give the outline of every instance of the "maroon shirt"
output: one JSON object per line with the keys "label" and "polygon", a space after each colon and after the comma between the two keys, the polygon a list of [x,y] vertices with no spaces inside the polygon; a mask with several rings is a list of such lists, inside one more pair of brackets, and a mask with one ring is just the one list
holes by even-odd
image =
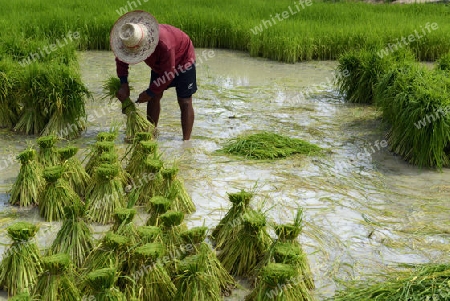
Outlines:
{"label": "maroon shirt", "polygon": [[[164,24],[159,24],[159,42],[154,52],[146,59],[144,61],[151,69],[159,75],[163,80],[158,81],[158,78],[151,83],[149,89],[152,94],[157,94],[163,92],[169,85],[172,81],[175,75],[181,73],[192,65],[195,61],[195,51],[191,40],[188,35],[179,29],[170,25]],[[122,79],[128,77],[128,64],[121,61],[116,56],[116,69],[118,77]]]}

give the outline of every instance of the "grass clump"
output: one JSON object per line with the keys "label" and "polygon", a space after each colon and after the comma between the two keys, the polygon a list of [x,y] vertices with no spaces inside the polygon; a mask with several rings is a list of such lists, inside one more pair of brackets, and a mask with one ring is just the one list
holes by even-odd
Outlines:
{"label": "grass clump", "polygon": [[36,151],[33,149],[27,149],[19,154],[17,157],[21,164],[18,176],[13,185],[10,192],[11,196],[9,202],[12,205],[17,205],[25,207],[32,205],[37,205],[39,196],[45,184],[45,181],[43,177],[43,171],[41,166],[36,159]]}
{"label": "grass clump", "polygon": [[114,223],[111,229],[112,232],[116,234],[125,236],[129,238],[132,245],[135,245],[139,239],[139,235],[137,231],[136,226],[133,222],[134,217],[136,213],[136,209],[132,208],[117,208],[114,213]]}
{"label": "grass clump", "polygon": [[442,55],[437,61],[436,67],[438,70],[442,70],[445,71],[450,72],[450,51],[449,53]]}
{"label": "grass clump", "polygon": [[57,151],[56,150],[55,145],[58,140],[57,136],[51,135],[49,136],[43,136],[37,139],[37,142],[39,146],[38,159],[39,163],[41,163],[44,167],[48,167],[56,165],[60,163],[60,162]]}
{"label": "grass clump", "polygon": [[147,206],[147,211],[150,215],[146,223],[146,225],[151,226],[159,226],[161,223],[159,217],[170,209],[172,205],[172,201],[162,196],[155,196],[151,198],[150,199]]}
{"label": "grass clump", "polygon": [[89,288],[85,293],[85,295],[93,296],[95,299],[93,300],[106,301],[126,301],[125,295],[115,286],[116,278],[116,273],[115,269],[111,268],[104,268],[93,271],[88,274],[86,278],[86,282]]}
{"label": "grass clump", "polygon": [[27,222],[17,222],[7,228],[7,234],[14,242],[6,249],[0,264],[0,288],[4,290],[10,295],[14,295],[25,292],[30,292],[37,280],[38,275],[42,270],[40,253],[37,245],[33,242],[31,240],[36,234],[38,230],[37,226]]}
{"label": "grass clump", "polygon": [[195,212],[196,208],[191,198],[186,189],[183,181],[177,176],[179,169],[175,167],[171,168],[163,168],[161,171],[163,181],[161,194],[172,200],[172,205],[171,209],[174,210],[184,212],[185,214],[189,214]]}
{"label": "grass clump", "polygon": [[138,228],[137,226],[137,231],[140,241],[142,244],[158,242],[161,240],[162,232],[161,228],[157,226],[139,226]]}
{"label": "grass clump", "polygon": [[88,185],[91,180],[91,178],[83,166],[80,160],[76,156],[78,149],[77,147],[66,147],[57,149],[57,151],[61,163],[64,168],[63,179],[67,180],[75,192],[80,196],[84,196]]}
{"label": "grass clump", "polygon": [[271,160],[283,158],[296,154],[311,155],[315,155],[320,154],[321,148],[313,144],[297,138],[292,138],[269,132],[261,132],[261,133],[242,135],[227,142],[223,148],[218,153],[222,153],[239,156],[249,159],[264,160]]}

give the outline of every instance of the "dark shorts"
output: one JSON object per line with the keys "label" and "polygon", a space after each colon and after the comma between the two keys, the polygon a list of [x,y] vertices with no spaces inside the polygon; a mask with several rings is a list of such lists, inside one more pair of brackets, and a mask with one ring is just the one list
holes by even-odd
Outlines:
{"label": "dark shorts", "polygon": [[[186,72],[182,72],[177,70],[178,73],[173,80],[166,89],[166,90],[172,87],[176,88],[177,97],[184,98],[188,98],[192,96],[197,90],[196,77],[196,70],[194,63],[189,70],[183,70]],[[150,82],[152,82],[160,76],[152,70],[151,73],[151,77]]]}

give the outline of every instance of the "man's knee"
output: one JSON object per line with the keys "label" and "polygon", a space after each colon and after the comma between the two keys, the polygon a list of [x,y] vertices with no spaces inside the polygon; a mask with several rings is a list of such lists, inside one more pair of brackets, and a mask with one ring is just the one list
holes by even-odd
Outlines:
{"label": "man's knee", "polygon": [[192,97],[186,98],[180,98],[179,96],[178,100],[178,104],[179,102],[180,107],[188,107],[192,106]]}

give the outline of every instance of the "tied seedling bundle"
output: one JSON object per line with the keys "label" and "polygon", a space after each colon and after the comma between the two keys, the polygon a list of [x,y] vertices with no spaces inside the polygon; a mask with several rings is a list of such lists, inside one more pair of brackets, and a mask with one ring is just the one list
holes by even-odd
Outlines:
{"label": "tied seedling bundle", "polygon": [[7,228],[7,234],[13,241],[12,245],[6,249],[0,264],[0,288],[4,290],[10,295],[15,295],[24,292],[29,292],[36,283],[37,277],[42,270],[40,254],[39,250],[36,244],[31,241],[38,231],[38,227],[30,223],[24,222],[17,222]]}
{"label": "tied seedling bundle", "polygon": [[134,137],[132,142],[127,149],[125,156],[125,157],[131,154],[130,159],[129,157],[128,164],[129,162],[129,161],[133,155],[134,152],[138,151],[139,146],[141,141],[150,141],[154,139],[152,133],[148,132],[137,132]]}
{"label": "tied seedling bundle", "polygon": [[[126,125],[126,141],[132,141],[136,133],[141,132],[151,132],[154,130],[154,126],[148,121],[144,113],[139,110],[138,109],[133,101],[129,98],[128,98],[122,102],[122,112],[127,116]],[[119,79],[115,77],[111,77],[106,80],[103,86],[105,97],[109,97],[110,99],[114,99],[121,86]]]}
{"label": "tied seedling bundle", "polygon": [[126,170],[130,175],[133,179],[137,179],[145,170],[145,161],[149,158],[156,159],[154,160],[161,158],[157,153],[158,146],[156,141],[142,141],[137,144],[132,153],[130,159],[126,168]]}
{"label": "tied seedling bundle", "polygon": [[103,141],[111,142],[115,142],[118,136],[118,132],[115,130],[108,132],[100,132],[97,134],[96,141],[102,142]]}
{"label": "tied seedling bundle", "polygon": [[48,167],[60,164],[60,162],[57,151],[56,150],[55,145],[58,140],[57,136],[51,135],[49,136],[43,136],[37,139],[37,142],[39,146],[38,158],[38,162],[44,166],[44,167]]}
{"label": "tied seedling bundle", "polygon": [[196,208],[184,185],[183,181],[177,177],[178,172],[178,168],[172,168],[162,169],[161,173],[163,180],[162,190],[161,194],[172,200],[172,210],[180,211],[189,214],[195,212]]}
{"label": "tied seedling bundle", "polygon": [[148,207],[147,211],[150,215],[146,223],[146,225],[151,226],[159,226],[160,224],[160,215],[161,215],[165,213],[170,209],[172,205],[172,201],[162,196],[155,196],[151,198],[150,199],[147,206]]}
{"label": "tied seedling bundle", "polygon": [[144,173],[148,176],[148,183],[139,187],[136,192],[138,196],[136,203],[138,205],[146,205],[150,199],[154,196],[158,196],[162,188],[163,180],[160,172],[163,167],[163,162],[159,159],[155,159],[149,156],[145,161],[143,165],[144,169]]}
{"label": "tied seedling bundle", "polygon": [[65,217],[62,226],[58,232],[49,251],[49,255],[54,254],[63,253],[68,254],[71,260],[78,269],[82,266],[85,259],[94,247],[94,241],[92,235],[92,230],[85,220],[85,209],[83,204],[74,204],[64,208]]}
{"label": "tied seedling bundle", "polygon": [[118,176],[119,169],[118,169],[117,165],[109,164],[102,164],[96,169],[96,173],[92,183],[88,189],[86,196],[87,208],[87,213],[89,220],[97,223],[106,224],[113,221],[113,214],[116,209],[124,207],[124,197],[123,186]]}
{"label": "tied seedling bundle", "polygon": [[242,190],[240,192],[234,193],[228,193],[228,199],[233,204],[226,214],[220,221],[213,231],[211,235],[215,243],[217,249],[220,249],[224,244],[229,242],[232,237],[235,237],[235,235],[239,230],[242,225],[242,215],[248,210],[250,201],[253,197],[253,193]]}
{"label": "tied seedling bundle", "polygon": [[84,292],[86,295],[93,296],[94,300],[101,301],[126,301],[125,295],[115,286],[116,278],[116,270],[112,268],[103,268],[91,272],[87,275],[86,280],[87,287],[90,288]]}
{"label": "tied seedling bundle", "polygon": [[292,138],[269,132],[262,132],[254,134],[242,135],[228,141],[222,149],[217,152],[221,153],[244,157],[245,159],[266,160],[271,160],[283,158],[296,154],[309,155],[317,155],[321,153],[321,148],[304,140],[296,138]]}
{"label": "tied seedling bundle", "polygon": [[95,168],[99,165],[99,161],[100,157],[103,153],[116,153],[115,145],[114,142],[110,141],[97,141],[94,145],[87,157],[89,159],[88,160],[85,167],[86,172],[92,177],[95,173]]}
{"label": "tied seedling bundle", "polygon": [[89,175],[85,170],[80,160],[74,156],[78,153],[78,147],[67,147],[56,149],[61,163],[64,168],[63,179],[69,182],[70,185],[76,193],[80,196],[84,196],[87,187],[91,179]]}
{"label": "tied seedling bundle", "polygon": [[137,232],[139,236],[139,239],[141,244],[152,243],[162,242],[162,231],[160,227],[156,226],[140,226],[138,227],[137,228]]}
{"label": "tied seedling bundle", "polygon": [[46,181],[46,186],[40,194],[39,201],[39,208],[40,216],[49,222],[61,220],[64,216],[64,207],[75,205],[80,206],[82,201],[72,188],[68,182],[61,177],[65,169],[61,166],[53,166],[45,168],[44,173],[44,177]]}
{"label": "tied seedling bundle", "polygon": [[204,269],[207,274],[217,279],[222,295],[229,296],[233,288],[237,287],[237,284],[233,277],[226,271],[218,259],[215,251],[211,248],[209,244],[204,241],[206,237],[207,227],[202,226],[200,227],[195,227],[181,233],[181,237],[186,245],[187,255],[199,255],[203,258],[202,262],[204,265]]}
{"label": "tied seedling bundle", "polygon": [[130,279],[127,284],[125,290],[128,297],[136,296],[138,300],[147,300],[158,301],[173,300],[176,292],[175,286],[172,282],[170,277],[161,260],[161,259],[165,252],[164,244],[159,243],[148,243],[135,249],[133,253],[129,271],[126,274]]}
{"label": "tied seedling bundle", "polygon": [[9,201],[11,205],[17,205],[25,207],[32,205],[37,205],[39,196],[45,184],[45,181],[43,177],[43,169],[36,159],[36,151],[33,149],[27,149],[19,154],[17,157],[21,164],[20,170],[17,178],[13,185],[10,193],[11,197]]}
{"label": "tied seedling bundle", "polygon": [[235,237],[232,237],[223,247],[218,257],[223,266],[231,275],[238,276],[250,276],[253,271],[264,257],[272,242],[270,237],[266,231],[266,217],[261,213],[254,211],[249,211],[242,216],[242,227],[240,227]]}
{"label": "tied seedling bundle", "polygon": [[48,256],[42,258],[43,272],[39,276],[36,285],[33,290],[32,297],[35,300],[60,300],[77,301],[81,299],[80,292],[74,282],[73,275],[73,268],[70,260],[69,255],[61,253]]}
{"label": "tied seedling bundle", "polygon": [[132,245],[134,245],[138,242],[139,238],[139,234],[137,232],[136,226],[133,222],[133,219],[136,213],[136,210],[132,208],[117,208],[114,213],[114,223],[111,229],[112,232],[116,234],[125,236],[129,238]]}
{"label": "tied seedling bundle", "polygon": [[[110,164],[117,166],[118,170],[118,177],[123,185],[127,185],[131,180],[130,176],[129,175],[124,169],[118,159],[118,155],[114,152],[105,152],[100,155],[98,161],[98,165],[105,164],[103,163]],[[96,166],[94,169],[95,170]]]}

